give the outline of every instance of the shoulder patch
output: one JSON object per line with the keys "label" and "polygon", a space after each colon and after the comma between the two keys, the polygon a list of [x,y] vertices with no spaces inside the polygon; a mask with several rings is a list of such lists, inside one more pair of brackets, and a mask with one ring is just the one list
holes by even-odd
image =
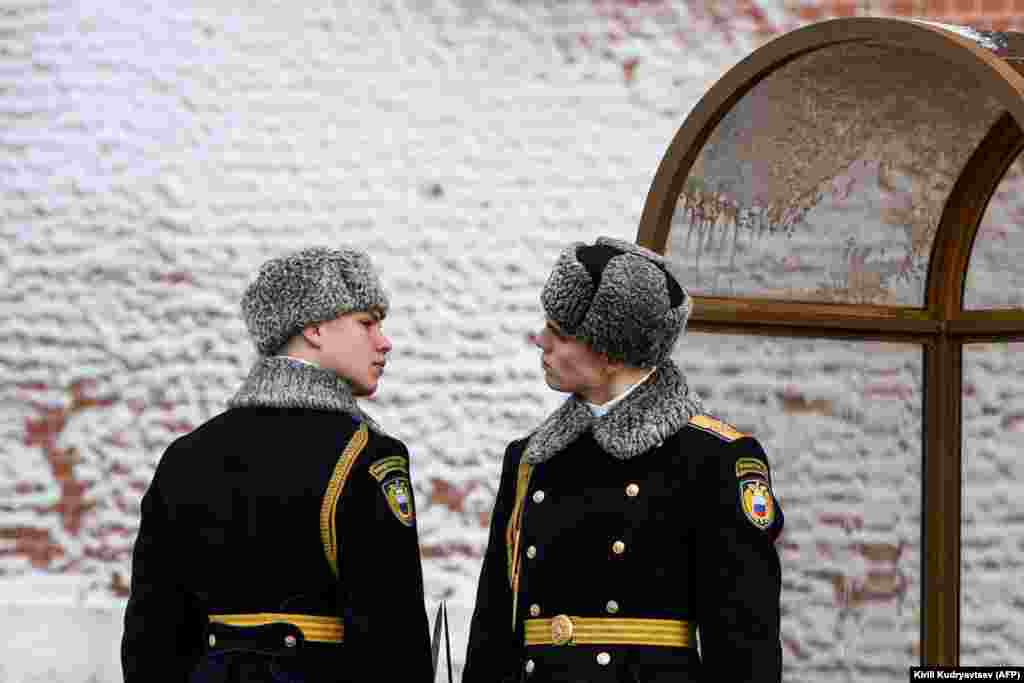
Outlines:
{"label": "shoulder patch", "polygon": [[389,456],[374,462],[369,469],[370,473],[381,485],[381,490],[393,515],[404,525],[410,527],[415,523],[415,516],[414,502],[408,467],[408,460],[403,456]]}
{"label": "shoulder patch", "polygon": [[758,529],[765,530],[771,526],[775,519],[775,510],[776,506],[773,494],[767,482],[758,477],[741,480],[739,484],[739,491],[742,509],[747,519]]}
{"label": "shoulder patch", "polygon": [[414,526],[415,514],[411,484],[409,478],[403,475],[390,478],[382,484],[382,490],[392,512],[401,523],[408,527]]}
{"label": "shoulder patch", "polygon": [[689,420],[689,425],[706,432],[716,435],[722,440],[730,442],[748,436],[748,435],[739,431],[733,426],[707,415],[695,415]]}

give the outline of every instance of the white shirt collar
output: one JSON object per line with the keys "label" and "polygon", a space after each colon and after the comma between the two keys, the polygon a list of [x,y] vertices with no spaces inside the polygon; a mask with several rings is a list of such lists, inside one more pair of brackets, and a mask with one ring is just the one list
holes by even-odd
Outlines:
{"label": "white shirt collar", "polygon": [[319,368],[320,366],[313,362],[303,359],[286,355],[278,355],[274,358],[284,358],[307,365],[312,367]]}
{"label": "white shirt collar", "polygon": [[652,368],[647,374],[619,395],[605,403],[600,405],[595,404],[583,401],[595,417],[600,417],[606,414],[617,404],[623,400],[639,386],[642,384],[655,372],[656,368]]}

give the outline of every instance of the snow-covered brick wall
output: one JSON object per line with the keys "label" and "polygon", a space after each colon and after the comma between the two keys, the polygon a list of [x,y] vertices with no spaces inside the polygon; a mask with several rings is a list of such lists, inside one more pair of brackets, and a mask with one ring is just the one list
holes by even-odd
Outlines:
{"label": "snow-covered brick wall", "polygon": [[948,23],[970,26],[980,29],[1001,31],[1010,30],[1021,30],[1024,26],[1024,2],[1020,0],[784,0],[783,7],[801,21],[817,21],[828,18],[862,16],[927,17]]}
{"label": "snow-covered brick wall", "polygon": [[[381,391],[365,408],[411,448],[430,615],[442,597],[449,601],[456,669],[460,669],[501,454],[507,441],[527,433],[563,399],[543,385],[537,352],[526,340],[543,319],[537,295],[558,252],[567,242],[607,235],[634,240],[643,202],[661,156],[691,107],[721,74],[777,30],[794,25],[781,3],[620,1],[540,2],[428,0],[369,3],[264,2],[257,8],[225,2],[129,3],[10,0],[0,10],[0,628],[8,635],[0,644],[0,683],[118,681],[117,649],[140,498],[167,443],[220,411],[255,357],[238,316],[237,298],[261,261],[310,244],[353,245],[371,253],[394,302],[385,328],[396,344]],[[901,680],[916,654],[919,619],[920,353],[909,347],[693,336],[685,337],[678,358],[714,413],[759,436],[769,451],[788,522],[783,539],[786,681]],[[1004,390],[977,409],[988,424],[981,459],[1012,482],[1014,413],[997,400],[1014,387],[1014,356],[1001,349],[1000,364],[978,361],[974,386],[999,375]],[[1005,533],[1016,499],[1007,499],[996,517],[978,508],[988,586],[1002,586],[1021,534]],[[1021,605],[990,610],[979,596],[967,622],[1006,636],[978,657],[998,660],[1021,642]],[[1012,226],[990,232],[1011,244],[1019,232]]]}

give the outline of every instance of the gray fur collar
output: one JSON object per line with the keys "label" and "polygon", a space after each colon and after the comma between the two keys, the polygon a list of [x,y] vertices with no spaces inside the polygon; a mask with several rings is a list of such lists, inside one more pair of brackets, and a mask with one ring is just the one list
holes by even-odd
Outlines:
{"label": "gray fur collar", "polygon": [[602,417],[594,417],[587,406],[573,394],[530,435],[523,460],[535,465],[544,462],[569,445],[588,429],[593,428],[593,435],[599,446],[615,458],[626,460],[659,445],[686,425],[692,416],[702,412],[699,397],[689,391],[684,375],[671,359],[660,364],[654,374]]}
{"label": "gray fur collar", "polygon": [[260,407],[303,408],[334,411],[346,413],[366,422],[369,428],[383,435],[383,430],[359,407],[348,384],[336,372],[286,357],[261,357],[255,364],[240,389],[228,402],[228,407]]}

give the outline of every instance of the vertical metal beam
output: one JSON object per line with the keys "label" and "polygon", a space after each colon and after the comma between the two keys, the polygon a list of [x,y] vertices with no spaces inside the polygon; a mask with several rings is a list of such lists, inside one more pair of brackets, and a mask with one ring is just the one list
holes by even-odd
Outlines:
{"label": "vertical metal beam", "polygon": [[923,488],[922,515],[922,593],[921,658],[922,664],[956,666],[959,662],[961,589],[960,585],[962,482],[962,340],[949,334],[947,323],[962,312],[963,293],[975,236],[989,202],[1003,176],[1024,145],[1024,135],[1013,117],[1007,113],[998,119],[965,165],[946,202],[931,253],[925,300],[926,308],[933,318],[943,322],[941,331],[924,351]]}
{"label": "vertical metal beam", "polygon": [[924,376],[922,527],[921,559],[922,577],[921,663],[931,665],[957,666],[959,662],[961,485],[961,426],[962,346],[958,341],[943,335],[924,349]]}

